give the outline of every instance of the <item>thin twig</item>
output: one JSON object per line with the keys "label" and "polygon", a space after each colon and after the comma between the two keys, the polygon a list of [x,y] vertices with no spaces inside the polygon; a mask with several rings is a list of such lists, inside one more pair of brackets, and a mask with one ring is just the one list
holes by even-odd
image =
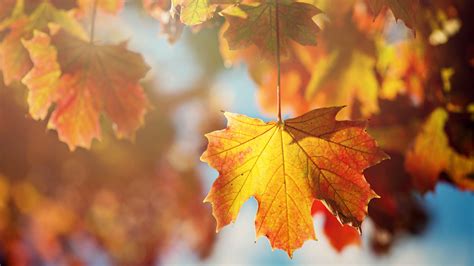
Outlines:
{"label": "thin twig", "polygon": [[281,111],[281,73],[280,52],[280,35],[279,14],[279,1],[277,0],[275,2],[275,4],[276,28],[276,56],[277,72],[278,70],[277,77],[277,85],[276,89],[277,93],[277,104],[278,112],[277,116],[278,122],[282,122]]}

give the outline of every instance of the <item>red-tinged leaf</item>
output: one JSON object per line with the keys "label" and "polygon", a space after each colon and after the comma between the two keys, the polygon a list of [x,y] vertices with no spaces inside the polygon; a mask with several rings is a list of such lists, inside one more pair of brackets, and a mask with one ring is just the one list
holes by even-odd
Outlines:
{"label": "red-tinged leaf", "polygon": [[34,30],[46,31],[51,23],[57,24],[70,33],[81,38],[87,38],[82,27],[79,22],[74,19],[71,15],[65,11],[58,9],[48,2],[42,2],[29,17],[23,17],[10,26],[10,31],[5,37],[0,45],[0,69],[2,69],[5,84],[8,85],[15,81],[20,81],[32,67],[32,63],[25,48],[22,46],[22,39],[31,39]]}
{"label": "red-tinged leaf", "polygon": [[356,228],[346,225],[341,224],[334,215],[328,211],[328,210],[321,202],[315,201],[312,207],[312,214],[314,215],[320,213],[325,217],[324,226],[324,232],[327,238],[329,239],[331,246],[340,252],[346,247],[350,245],[361,245],[361,238],[359,233]]}
{"label": "red-tinged leaf", "polygon": [[[126,45],[95,45],[76,38],[63,32],[53,35],[52,42],[47,34],[40,32],[35,32],[35,37],[26,45],[35,64],[35,66],[24,81],[30,90],[30,112],[34,118],[40,119],[44,117],[44,113],[50,106],[52,101],[56,102],[56,107],[51,116],[48,127],[57,130],[61,140],[67,143],[72,151],[78,146],[88,148],[94,138],[100,139],[101,133],[99,117],[102,112],[113,122],[116,135],[120,138],[133,138],[135,131],[142,125],[145,114],[148,108],[148,101],[138,81],[145,76],[149,68],[140,55],[126,49]],[[57,52],[57,61],[61,69],[61,76],[57,75],[57,66],[44,66],[52,63],[48,60],[54,59]],[[35,94],[39,87],[42,88],[43,94]],[[51,42],[51,46],[44,45]],[[43,100],[48,97],[47,101]]]}
{"label": "red-tinged leaf", "polygon": [[419,4],[419,0],[368,0],[369,6],[374,15],[378,16],[379,14],[385,6],[389,7],[393,13],[396,19],[401,19],[408,27],[412,29],[415,27],[416,19],[416,11]]}
{"label": "red-tinged leaf", "polygon": [[251,5],[241,5],[229,8],[225,10],[225,16],[230,25],[224,36],[228,41],[230,49],[234,50],[244,48],[252,44],[256,45],[264,54],[275,54],[277,41],[276,22],[278,16],[280,35],[280,41],[281,49],[285,54],[288,41],[292,40],[302,45],[316,45],[316,34],[320,30],[312,18],[316,15],[320,13],[320,10],[311,4],[296,2],[261,1],[257,4]]}
{"label": "red-tinged leaf", "polygon": [[217,221],[217,230],[235,220],[241,206],[249,197],[254,196],[259,204],[255,225],[258,237],[264,235],[268,237],[273,248],[284,249],[291,257],[294,250],[302,246],[307,239],[315,239],[311,213],[311,208],[314,200],[323,201],[343,224],[349,224],[355,227],[359,227],[367,213],[367,203],[377,195],[371,190],[362,173],[364,169],[388,157],[376,145],[374,140],[365,132],[365,122],[353,121],[336,121],[335,117],[342,107],[333,107],[313,110],[299,117],[287,120],[283,123],[275,122],[266,123],[261,120],[247,117],[243,115],[227,113],[228,125],[226,129],[207,134],[209,144],[201,159],[217,170],[220,175],[214,183],[205,201],[212,203],[213,214]]}
{"label": "red-tinged leaf", "polygon": [[449,145],[449,141],[444,129],[449,114],[443,109],[437,108],[430,116],[423,126],[421,131],[416,138],[413,148],[407,154],[405,164],[406,169],[414,178],[414,185],[422,192],[433,190],[437,183],[439,176],[442,172],[446,172],[454,182],[461,188],[474,191],[474,180],[468,176],[474,174],[474,157],[460,154],[453,150]]}

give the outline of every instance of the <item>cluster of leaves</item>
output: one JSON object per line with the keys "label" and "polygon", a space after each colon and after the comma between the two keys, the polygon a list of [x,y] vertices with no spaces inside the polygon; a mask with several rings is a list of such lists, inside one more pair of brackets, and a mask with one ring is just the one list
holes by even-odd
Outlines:
{"label": "cluster of leaves", "polygon": [[[425,192],[433,189],[441,177],[464,189],[473,190],[474,156],[472,146],[472,121],[474,117],[472,82],[474,55],[472,51],[472,1],[340,0],[280,0],[143,0],[143,5],[150,14],[159,20],[170,41],[176,41],[186,24],[196,30],[224,21],[220,29],[220,51],[227,66],[244,62],[258,86],[259,100],[264,111],[278,114],[278,121],[268,122],[238,114],[226,113],[228,124],[226,129],[208,134],[209,145],[201,158],[220,173],[206,199],[212,206],[218,229],[234,221],[242,204],[253,195],[259,204],[256,222],[257,235],[267,235],[273,247],[283,249],[290,255],[308,239],[316,239],[311,215],[320,212],[326,216],[325,231],[334,247],[339,250],[349,244],[360,243],[358,230],[367,213],[376,224],[374,246],[386,249],[397,232],[419,232],[426,215],[413,191]],[[94,40],[94,22],[96,10],[116,14],[125,4],[120,0],[80,0],[74,1],[0,0],[0,68],[6,86],[27,86],[29,115],[36,120],[48,120],[47,127],[57,131],[60,140],[66,142],[71,150],[80,147],[90,148],[92,139],[102,139],[101,114],[108,118],[117,137],[133,139],[151,105],[139,82],[149,70],[141,55],[127,49],[126,43],[102,44]],[[366,170],[388,157],[365,131],[366,123],[360,119],[371,119],[369,131],[395,160]],[[282,120],[280,114],[281,103],[285,112],[292,112],[297,118]],[[89,35],[80,22],[91,18],[91,29]],[[396,23],[400,18],[410,31]],[[170,173],[165,175],[178,178],[183,175]],[[162,172],[176,171],[163,166]],[[343,111],[341,107],[319,107],[349,105]],[[116,196],[105,195],[107,202]],[[335,120],[339,112],[339,118],[356,120]],[[144,189],[151,188],[153,184],[145,184]],[[383,198],[372,201],[378,194]],[[182,183],[172,189],[179,190]]]}
{"label": "cluster of leaves", "polygon": [[[380,251],[386,250],[395,233],[406,231],[414,233],[421,231],[427,215],[412,191],[426,192],[434,189],[441,176],[463,189],[474,190],[473,178],[474,168],[472,123],[474,119],[472,87],[473,61],[472,44],[472,4],[468,1],[391,1],[375,0],[331,1],[310,1],[191,1],[173,2],[169,6],[176,21],[192,26],[204,25],[218,14],[226,18],[220,32],[220,51],[228,67],[243,61],[248,65],[250,75],[259,86],[259,101],[264,111],[274,114],[277,108],[276,86],[283,88],[283,106],[301,117],[295,119],[305,121],[294,128],[292,119],[279,123],[269,123],[234,114],[226,114],[229,122],[227,129],[209,134],[209,146],[202,159],[219,171],[220,175],[206,199],[212,203],[219,228],[235,220],[240,206],[252,195],[260,202],[256,221],[257,235],[269,236],[273,247],[284,249],[290,254],[307,239],[315,237],[308,214],[314,197],[324,202],[343,224],[348,222],[357,227],[362,219],[351,207],[366,205],[370,197],[363,200],[350,175],[338,173],[356,160],[360,167],[350,167],[360,172],[384,157],[366,146],[361,149],[358,142],[365,139],[342,126],[334,126],[335,109],[312,109],[323,106],[350,105],[341,116],[348,118],[371,118],[370,130],[395,160],[368,172],[369,182],[383,198],[370,204],[369,214],[376,224],[378,230],[373,237],[375,247]],[[338,225],[340,230],[332,230],[335,219],[329,214],[324,230],[338,251],[348,244],[361,241],[356,233],[345,233],[345,226]],[[353,194],[346,197],[337,187],[340,181]],[[280,69],[272,56],[281,52],[283,56]],[[314,203],[313,212],[325,212],[319,203]],[[326,150],[326,140],[332,143],[345,143]],[[364,161],[349,151],[364,151]],[[148,7],[158,14],[167,9]],[[310,136],[320,139],[311,145]],[[402,20],[407,28],[401,27],[397,20]],[[325,132],[331,132],[330,139],[325,138]],[[342,209],[339,204],[352,204]],[[309,178],[304,183],[301,174]],[[304,134],[300,138],[294,131]],[[322,192],[330,190],[332,196]],[[333,116],[325,117],[328,111]],[[330,177],[323,177],[329,171]]]}
{"label": "cluster of leaves", "polygon": [[[57,136],[50,131],[47,135],[44,129],[46,122],[39,123],[31,119],[24,119],[29,107],[21,103],[22,93],[1,86],[0,109],[0,173],[0,264],[5,265],[32,265],[45,264],[88,265],[92,264],[145,265],[155,264],[181,240],[201,258],[207,257],[212,250],[215,240],[215,223],[212,218],[210,207],[202,204],[204,192],[193,157],[198,155],[189,150],[176,150],[176,134],[173,124],[173,110],[190,99],[187,95],[173,97],[150,95],[151,103],[163,106],[167,104],[168,112],[155,112],[148,117],[149,126],[140,131],[136,143],[114,140],[112,130],[104,130],[104,140],[89,151],[81,150],[71,153],[65,145],[57,141]],[[172,156],[180,157],[186,164],[176,165]]]}

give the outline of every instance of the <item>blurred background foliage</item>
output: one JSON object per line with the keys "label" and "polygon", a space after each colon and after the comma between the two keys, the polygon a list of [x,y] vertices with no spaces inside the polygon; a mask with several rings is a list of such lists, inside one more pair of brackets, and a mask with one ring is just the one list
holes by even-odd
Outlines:
{"label": "blurred background foliage", "polygon": [[[124,10],[116,17],[99,12],[96,37],[101,41],[111,43],[129,39],[130,49],[141,53],[152,68],[143,84],[152,106],[134,141],[116,140],[108,120],[102,119],[104,133],[100,141],[94,141],[91,150],[80,149],[71,153],[65,144],[59,141],[55,131],[47,130],[46,122],[33,120],[28,114],[25,86],[17,82],[7,87],[0,81],[0,265],[152,265],[170,262],[233,262],[231,258],[251,256],[238,250],[226,261],[224,249],[227,244],[254,246],[237,237],[239,225],[219,238],[215,233],[215,223],[208,205],[201,202],[216,173],[207,170],[198,159],[206,144],[203,134],[225,127],[220,110],[227,110],[268,118],[274,117],[276,72],[273,62],[259,56],[254,47],[231,52],[222,36],[227,26],[220,15],[198,26],[186,27],[169,12],[172,8],[169,1],[126,1]],[[392,159],[365,171],[369,182],[381,198],[369,204],[369,224],[365,226],[362,248],[376,254],[389,254],[394,240],[407,241],[407,236],[419,236],[431,222],[435,229],[447,228],[435,221],[448,213],[428,207],[443,200],[444,207],[458,214],[460,233],[465,238],[446,243],[466,245],[457,261],[468,264],[474,260],[467,250],[473,246],[473,198],[471,192],[447,191],[437,200],[423,194],[436,188],[438,179],[462,190],[473,190],[474,46],[472,41],[474,12],[473,1],[457,1],[421,0],[414,31],[407,28],[386,9],[375,19],[364,0],[310,1],[325,12],[314,19],[322,28],[316,47],[305,47],[293,44],[282,66],[283,99],[285,115],[297,115],[317,107],[347,104],[347,111],[340,118],[369,119],[369,131]],[[14,1],[3,0],[0,9],[1,38],[9,33],[8,9]],[[294,262],[289,262],[282,256],[262,253],[262,258],[244,261],[250,263],[298,263],[298,252]],[[252,207],[247,207],[240,219],[252,219]],[[182,244],[190,251],[189,258],[180,258]],[[63,2],[51,2],[69,10],[76,5]],[[441,130],[432,127],[429,121],[439,121]],[[79,18],[86,28],[89,22],[85,15]],[[349,262],[355,251],[351,249],[345,256]],[[319,253],[317,242],[310,252]],[[26,1],[33,9],[36,1]],[[444,195],[458,199],[449,202]],[[255,245],[256,253],[264,250]],[[218,239],[231,238],[227,243]],[[303,258],[300,262],[314,263]],[[466,195],[454,197],[457,192]]]}

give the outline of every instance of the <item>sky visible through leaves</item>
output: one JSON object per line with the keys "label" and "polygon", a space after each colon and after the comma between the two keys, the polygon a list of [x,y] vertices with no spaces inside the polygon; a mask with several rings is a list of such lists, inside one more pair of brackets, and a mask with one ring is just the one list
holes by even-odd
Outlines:
{"label": "sky visible through leaves", "polygon": [[[0,12],[0,99],[0,263],[14,264],[56,263],[85,265],[205,263],[274,263],[288,265],[303,263],[419,263],[468,265],[472,260],[472,199],[474,163],[472,145],[473,98],[470,89],[474,58],[472,51],[472,4],[462,1],[378,1],[374,0],[281,2],[181,1],[121,1],[117,0],[77,1],[4,0]],[[249,24],[258,25],[258,30],[248,31]]]}

